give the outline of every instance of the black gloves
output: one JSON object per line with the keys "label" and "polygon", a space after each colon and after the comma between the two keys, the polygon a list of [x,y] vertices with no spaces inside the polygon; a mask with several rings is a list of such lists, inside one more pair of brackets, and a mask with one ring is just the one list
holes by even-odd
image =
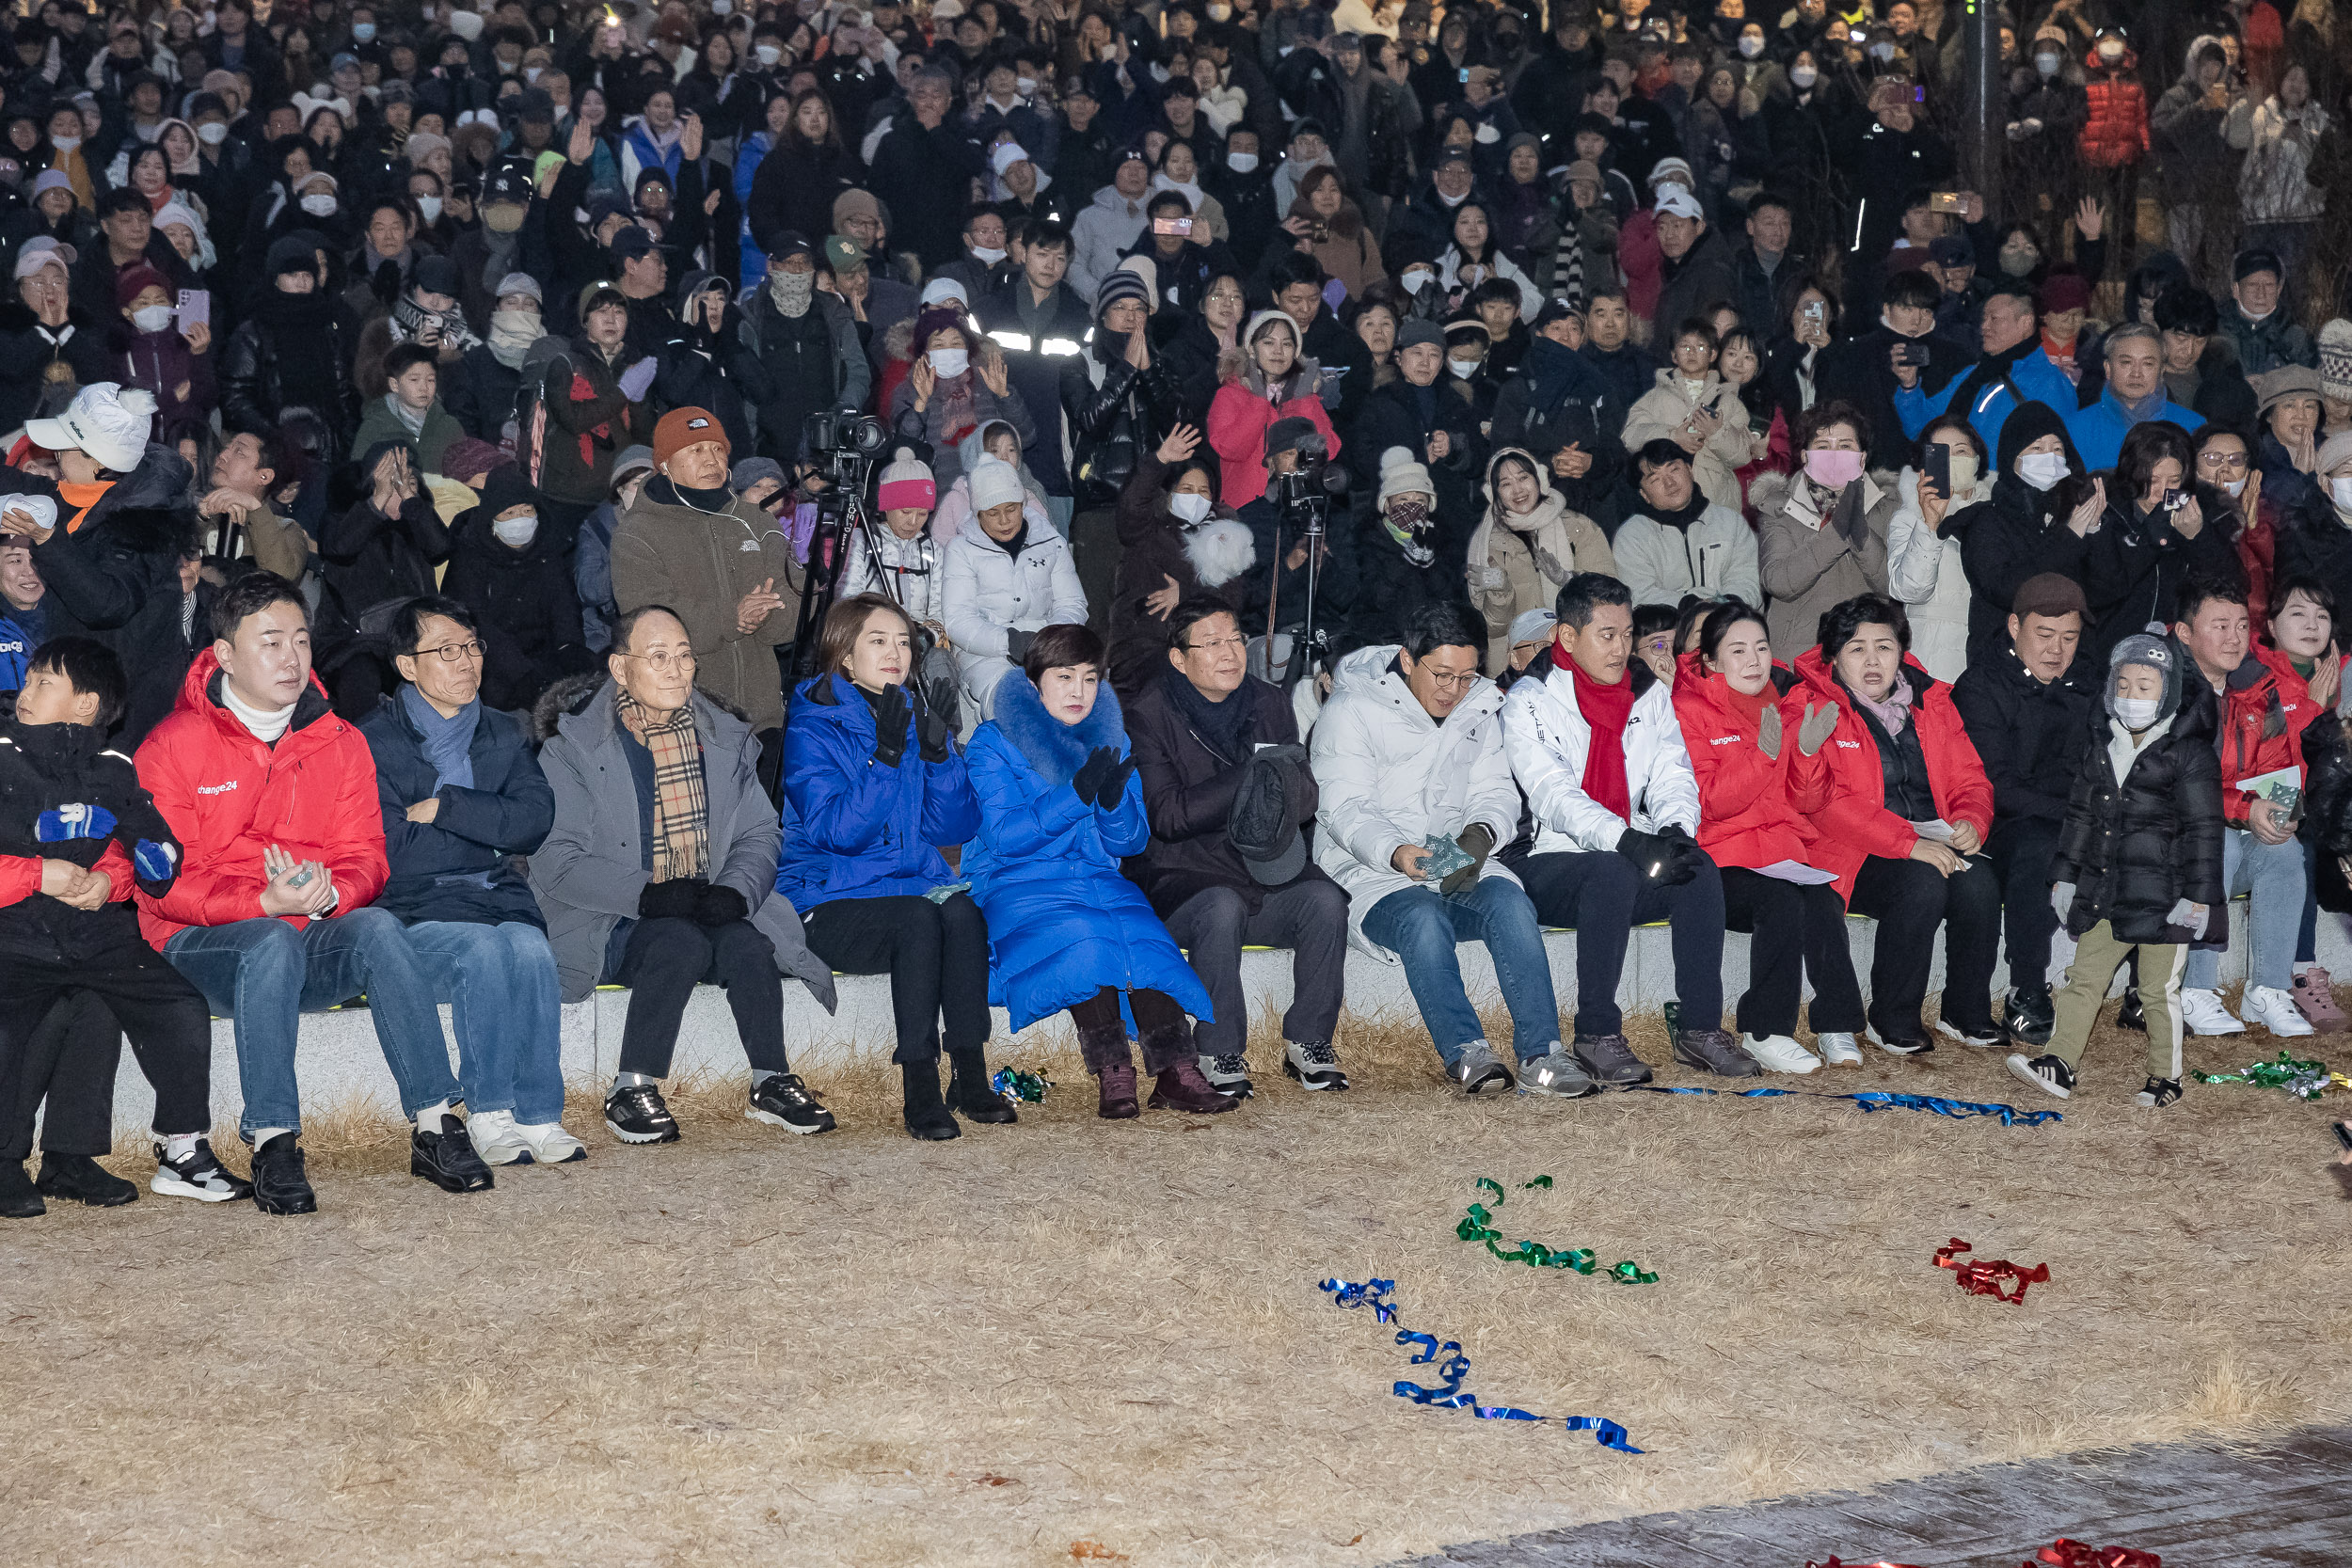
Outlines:
{"label": "black gloves", "polygon": [[1136,768],[1132,756],[1122,760],[1111,747],[1096,747],[1072,781],[1072,786],[1081,800],[1104,809],[1115,809],[1123,796],[1126,784]]}
{"label": "black gloves", "polygon": [[873,758],[880,767],[894,769],[898,767],[906,747],[909,725],[914,711],[904,689],[895,683],[886,686],[873,704],[876,732]]}
{"label": "black gloves", "polygon": [[944,763],[949,759],[951,752],[951,727],[946,714],[926,702],[917,710],[915,721],[920,757],[927,763]]}
{"label": "black gloves", "polygon": [[700,895],[711,890],[703,879],[675,879],[664,881],[649,881],[642,890],[638,912],[642,919],[672,918],[696,920]]}
{"label": "black gloves", "polygon": [[1494,835],[1492,830],[1483,823],[1472,823],[1456,835],[1456,844],[1472,857],[1472,863],[1462,867],[1445,877],[1438,885],[1440,893],[1449,896],[1464,893],[1477,880],[1488,857],[1494,848]]}
{"label": "black gloves", "polygon": [[1036,636],[1036,632],[1014,629],[1007,632],[1009,660],[1017,665],[1022,663]]}
{"label": "black gloves", "polygon": [[1621,836],[1615,850],[1632,862],[1645,885],[1655,888],[1680,885],[1696,877],[1698,849],[1679,829],[1670,829],[1661,834],[1651,834],[1629,829]]}
{"label": "black gloves", "polygon": [[712,884],[701,887],[695,899],[691,918],[704,927],[714,927],[748,918],[749,907],[744,895],[731,887]]}

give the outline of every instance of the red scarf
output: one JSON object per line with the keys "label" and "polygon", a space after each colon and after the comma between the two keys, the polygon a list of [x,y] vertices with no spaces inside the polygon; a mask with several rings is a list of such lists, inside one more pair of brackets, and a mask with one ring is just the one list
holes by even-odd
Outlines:
{"label": "red scarf", "polygon": [[1734,689],[1725,679],[1721,686],[1728,707],[1749,732],[1759,730],[1761,714],[1766,706],[1776,702],[1777,694],[1769,679],[1766,686],[1752,695],[1744,695]]}
{"label": "red scarf", "polygon": [[1629,822],[1631,814],[1623,736],[1635,698],[1629,673],[1624,673],[1613,686],[1595,682],[1571,657],[1564,660],[1571,673],[1578,705],[1591,731],[1581,787],[1588,798]]}
{"label": "red scarf", "polygon": [[[593,427],[577,437],[581,465],[592,469],[595,466],[595,444],[597,439],[612,440],[610,421]],[[595,385],[582,373],[575,369],[569,394],[574,402],[593,402],[597,395]]]}

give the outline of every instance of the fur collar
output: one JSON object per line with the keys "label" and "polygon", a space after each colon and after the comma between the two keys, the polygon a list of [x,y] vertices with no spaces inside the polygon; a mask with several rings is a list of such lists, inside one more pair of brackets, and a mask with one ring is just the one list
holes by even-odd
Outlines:
{"label": "fur collar", "polygon": [[1254,541],[1248,527],[1233,519],[1213,515],[1207,523],[1183,532],[1184,554],[1203,587],[1215,589],[1241,576],[1255,563]]}
{"label": "fur collar", "polygon": [[1128,741],[1118,700],[1107,680],[1100,684],[1094,706],[1080,723],[1066,726],[1043,708],[1041,695],[1023,672],[1016,669],[1006,675],[996,689],[995,711],[992,721],[1035,770],[1056,787],[1070,782],[1096,747],[1108,747],[1122,756],[1128,752]]}

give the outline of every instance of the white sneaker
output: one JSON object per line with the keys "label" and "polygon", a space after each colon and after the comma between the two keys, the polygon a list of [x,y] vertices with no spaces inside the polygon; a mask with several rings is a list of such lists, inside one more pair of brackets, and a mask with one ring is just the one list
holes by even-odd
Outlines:
{"label": "white sneaker", "polygon": [[1824,1062],[1831,1067],[1859,1068],[1863,1066],[1863,1056],[1855,1035],[1851,1033],[1832,1032],[1817,1034],[1817,1043]]}
{"label": "white sneaker", "polygon": [[513,1133],[526,1147],[525,1160],[544,1165],[584,1161],[588,1155],[586,1146],[567,1132],[560,1123],[530,1124],[512,1123],[510,1116],[509,1121]]}
{"label": "white sneaker", "polygon": [[1743,1033],[1740,1037],[1741,1048],[1761,1066],[1770,1071],[1801,1074],[1814,1072],[1821,1065],[1820,1060],[1795,1039],[1786,1036],[1774,1035],[1759,1037]]}
{"label": "white sneaker", "polygon": [[[2245,1024],[2230,1013],[2216,990],[2184,988],[2179,994],[2184,1029],[2192,1036],[2216,1037],[2237,1035],[2245,1032]],[[2248,995],[2249,999],[2258,992],[2249,990]],[[2283,998],[2284,992],[2273,992]]]}
{"label": "white sneaker", "polygon": [[520,1136],[512,1112],[479,1112],[467,1119],[466,1130],[475,1151],[486,1165],[499,1166],[531,1162],[533,1153],[527,1142]]}
{"label": "white sneaker", "polygon": [[2242,1005],[2246,1009],[2246,1018],[2278,1037],[2296,1037],[2312,1036],[2316,1031],[2296,1006],[2286,990],[2249,987],[2245,991]]}

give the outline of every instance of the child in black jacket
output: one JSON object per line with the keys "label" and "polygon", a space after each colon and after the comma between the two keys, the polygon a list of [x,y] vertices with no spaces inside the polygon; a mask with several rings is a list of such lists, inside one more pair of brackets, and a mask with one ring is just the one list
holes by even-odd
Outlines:
{"label": "child in black jacket", "polygon": [[[14,720],[0,725],[0,1217],[30,1217],[45,1212],[45,1196],[111,1207],[135,1200],[137,1187],[100,1168],[92,1156],[111,1149],[119,1021],[156,1092],[154,1192],[217,1202],[246,1196],[250,1186],[222,1168],[209,1148],[210,1014],[201,994],[144,941],[128,901],[134,885],[158,895],[175,879],[183,853],[127,756],[105,748],[104,730],[123,710],[127,682],[117,656],[93,639],[67,637],[45,643],[29,660]],[[40,1027],[60,1003],[93,998],[109,1013],[90,1028],[86,1005],[73,1025]],[[35,1116],[47,1099],[39,1180],[25,1177]]]}
{"label": "child in black jacket", "polygon": [[2058,1098],[2070,1097],[2082,1053],[2117,967],[2136,949],[2148,1040],[2148,1076],[2137,1102],[2145,1107],[2168,1107],[2182,1097],[2181,981],[2191,942],[2226,915],[2222,889],[2222,805],[2216,736],[2217,705],[2186,651],[2169,639],[2136,633],[2119,641],[2110,657],[2104,710],[2076,773],[2058,849],[2051,863],[2053,907],[2079,945],[2066,986],[2056,999],[2054,1030],[2044,1054],[2009,1056],[2011,1074]]}

